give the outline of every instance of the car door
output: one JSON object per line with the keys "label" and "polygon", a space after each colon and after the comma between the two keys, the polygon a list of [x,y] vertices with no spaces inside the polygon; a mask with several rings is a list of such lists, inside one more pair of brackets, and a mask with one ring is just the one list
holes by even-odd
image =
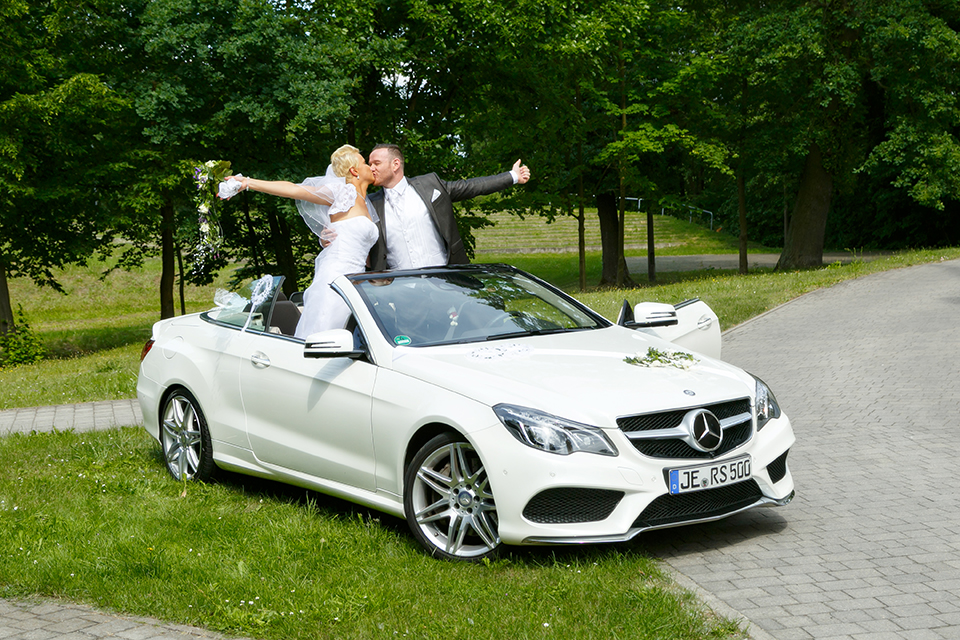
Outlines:
{"label": "car door", "polygon": [[371,396],[376,376],[376,367],[365,361],[346,358],[308,359],[303,356],[304,342],[292,338],[265,333],[247,333],[234,347],[245,354],[240,369],[240,385],[248,436],[253,453],[263,464],[364,489],[375,490],[375,468],[371,422]]}

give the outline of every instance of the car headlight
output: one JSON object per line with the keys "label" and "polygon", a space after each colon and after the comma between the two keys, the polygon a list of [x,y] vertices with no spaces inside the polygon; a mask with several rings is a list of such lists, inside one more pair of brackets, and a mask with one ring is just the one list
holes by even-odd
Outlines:
{"label": "car headlight", "polygon": [[617,456],[618,452],[615,446],[606,436],[601,429],[578,423],[533,409],[507,404],[500,404],[493,407],[495,413],[510,433],[521,442],[533,448],[561,455],[568,455],[574,452],[581,451],[610,456]]}
{"label": "car headlight", "polygon": [[780,418],[781,412],[778,403],[773,393],[767,385],[760,379],[754,376],[756,383],[756,398],[757,428],[758,432],[769,420]]}

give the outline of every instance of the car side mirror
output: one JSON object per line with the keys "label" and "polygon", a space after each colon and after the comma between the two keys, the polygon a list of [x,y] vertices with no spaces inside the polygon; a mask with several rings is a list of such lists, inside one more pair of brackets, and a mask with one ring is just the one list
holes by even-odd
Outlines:
{"label": "car side mirror", "polygon": [[355,349],[353,333],[344,329],[334,329],[312,334],[306,338],[304,348],[304,358],[335,358],[344,357],[358,360],[366,355],[366,351]]}
{"label": "car side mirror", "polygon": [[650,302],[642,302],[631,308],[628,301],[624,300],[617,322],[618,325],[633,329],[675,326],[679,323],[675,307],[669,304]]}

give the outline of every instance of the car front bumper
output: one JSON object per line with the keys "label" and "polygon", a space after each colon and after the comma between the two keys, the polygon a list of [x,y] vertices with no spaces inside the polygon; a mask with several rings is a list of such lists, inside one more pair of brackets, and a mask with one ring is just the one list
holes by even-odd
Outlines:
{"label": "car front bumper", "polygon": [[751,478],[742,482],[671,496],[667,484],[667,470],[690,466],[691,460],[656,459],[640,455],[622,434],[613,434],[620,455],[613,457],[580,452],[565,456],[538,451],[516,441],[499,425],[470,434],[479,451],[497,451],[496,462],[485,461],[497,507],[501,540],[508,545],[602,543],[626,541],[645,531],[716,520],[759,506],[784,506],[795,496],[794,481],[786,463],[787,454],[795,439],[789,419],[785,415],[770,422],[747,443],[712,462],[720,462],[749,455],[751,462]]}

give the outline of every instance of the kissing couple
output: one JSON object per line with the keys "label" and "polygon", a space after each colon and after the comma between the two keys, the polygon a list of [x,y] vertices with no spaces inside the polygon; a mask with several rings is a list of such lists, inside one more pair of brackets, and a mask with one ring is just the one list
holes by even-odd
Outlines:
{"label": "kissing couple", "polygon": [[[315,332],[344,327],[351,313],[349,307],[329,285],[337,276],[366,270],[407,269],[469,262],[456,224],[452,203],[501,191],[515,184],[524,184],[530,179],[530,170],[518,160],[510,170],[496,175],[449,181],[442,180],[434,173],[408,178],[404,174],[404,157],[398,145],[380,143],[370,152],[368,165],[357,148],[345,144],[333,152],[325,176],[308,178],[301,183],[259,180],[241,176],[230,176],[225,180],[240,182],[239,190],[252,190],[295,200],[300,214],[325,248],[315,258],[315,272],[312,284],[305,290],[302,312],[294,336],[304,339]],[[369,195],[367,191],[371,185],[383,188]]]}

